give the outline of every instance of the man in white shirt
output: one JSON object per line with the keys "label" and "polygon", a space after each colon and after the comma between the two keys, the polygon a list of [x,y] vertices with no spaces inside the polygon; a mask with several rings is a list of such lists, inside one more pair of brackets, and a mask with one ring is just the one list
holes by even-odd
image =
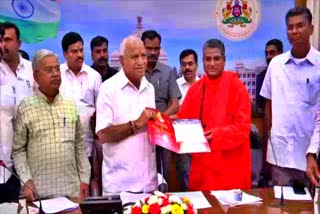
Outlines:
{"label": "man in white shirt", "polygon": [[317,148],[314,150],[309,146],[315,125],[314,119],[319,101],[320,90],[319,86],[320,76],[320,52],[311,46],[309,39],[313,32],[312,17],[310,10],[306,8],[298,7],[289,10],[286,15],[287,35],[288,39],[292,46],[291,50],[275,57],[270,62],[263,85],[261,90],[260,95],[266,98],[265,109],[265,115],[267,130],[271,130],[269,137],[267,153],[267,161],[272,164],[272,180],[274,185],[291,185],[298,182],[305,185],[308,183],[306,177],[306,153],[317,153]]}
{"label": "man in white shirt", "polygon": [[[16,112],[16,108],[22,99],[33,94],[34,82],[31,62],[28,61],[22,58],[18,52],[21,45],[20,32],[17,26],[12,23],[6,22],[2,24],[5,32],[3,39],[1,37],[0,57],[1,59],[3,55],[3,59],[0,63],[0,138],[0,160],[3,160],[7,167],[14,171],[13,162],[11,158],[13,138],[13,122]],[[0,192],[5,194],[0,194],[0,203],[6,201],[13,200],[17,200],[20,189],[20,182],[7,170],[4,167],[0,166]]]}
{"label": "man in white shirt", "polygon": [[[181,52],[179,57],[180,61],[180,68],[183,76],[176,80],[179,88],[182,95],[182,96],[179,100],[180,105],[182,104],[185,97],[188,91],[190,86],[199,79],[197,75],[198,62],[198,58],[197,54],[194,50],[190,49],[186,49]],[[179,184],[180,184],[180,191],[187,191],[189,187],[189,174],[185,172],[190,172],[190,164],[191,156],[188,154],[177,154],[177,162],[176,166]]]}
{"label": "man in white shirt", "polygon": [[118,193],[123,191],[138,192],[151,192],[157,189],[157,175],[155,146],[149,140],[146,126],[149,119],[155,118],[155,113],[146,107],[155,108],[155,94],[154,87],[145,79],[145,74],[147,62],[146,53],[143,43],[140,39],[134,36],[129,36],[122,41],[120,48],[120,61],[122,68],[119,72],[109,79],[102,83],[97,102],[97,115],[96,132],[98,136],[99,142],[103,143],[103,163],[102,167],[103,195],[110,193]]}
{"label": "man in white shirt", "polygon": [[198,63],[198,58],[197,54],[194,50],[190,49],[185,49],[187,50],[183,50],[180,54],[180,66],[181,72],[183,76],[178,79],[177,78],[177,83],[181,92],[182,96],[179,100],[180,105],[181,105],[186,95],[189,88],[193,83],[199,79],[197,75]]}
{"label": "man in white shirt", "polygon": [[[80,117],[81,123],[85,133],[85,139],[87,155],[93,169],[92,162],[93,145],[95,142],[94,137],[94,133],[90,125],[90,121],[95,111],[95,106],[98,93],[101,83],[101,78],[100,74],[89,66],[84,63],[83,40],[79,34],[74,32],[70,32],[63,36],[62,42],[62,46],[63,52],[66,62],[60,65],[60,69],[61,73],[62,81],[60,88],[61,93],[65,96],[73,99],[77,106]],[[95,185],[91,182],[93,182],[92,177],[90,184],[91,193],[92,193],[97,191]]]}

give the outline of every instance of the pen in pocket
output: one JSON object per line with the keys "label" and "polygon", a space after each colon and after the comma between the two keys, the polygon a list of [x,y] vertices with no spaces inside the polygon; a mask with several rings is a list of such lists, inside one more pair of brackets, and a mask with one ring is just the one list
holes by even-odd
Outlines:
{"label": "pen in pocket", "polygon": [[309,78],[306,79],[306,83],[308,86],[309,82]]}
{"label": "pen in pocket", "polygon": [[14,105],[16,105],[16,90],[14,86],[12,86],[12,91],[14,96],[13,99]]}
{"label": "pen in pocket", "polygon": [[64,115],[63,120],[63,126],[66,127],[66,117]]}

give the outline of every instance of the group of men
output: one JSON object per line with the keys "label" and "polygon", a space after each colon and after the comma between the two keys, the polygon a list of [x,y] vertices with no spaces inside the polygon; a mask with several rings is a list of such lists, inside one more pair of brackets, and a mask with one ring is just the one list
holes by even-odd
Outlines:
{"label": "group of men", "polygon": [[[20,191],[19,181],[10,173],[16,171],[23,183],[22,191],[29,201],[63,195],[82,198],[92,195],[105,195],[127,191],[137,193],[155,191],[158,187],[158,171],[168,182],[171,151],[155,146],[148,137],[147,123],[156,117],[155,109],[173,118],[190,119],[200,119],[204,130],[204,135],[210,145],[211,153],[177,155],[177,172],[181,190],[212,190],[240,188],[245,189],[251,188],[251,162],[249,137],[251,118],[251,109],[250,98],[245,86],[234,72],[225,71],[226,52],[224,44],[219,39],[211,39],[205,42],[202,49],[202,59],[205,76],[198,80],[196,73],[198,65],[198,56],[194,50],[186,49],[180,53],[180,63],[183,76],[177,80],[174,72],[167,66],[158,61],[161,48],[161,35],[153,30],[144,31],[141,38],[130,36],[124,39],[120,46],[120,59],[121,69],[117,71],[108,65],[108,40],[100,36],[93,38],[90,45],[93,63],[91,67],[84,63],[84,41],[78,33],[69,32],[61,40],[65,63],[59,64],[56,54],[49,50],[39,50],[33,57],[32,63],[22,58],[18,52],[21,44],[19,30],[13,23],[3,23],[0,28],[0,85],[1,89],[0,116],[0,158],[3,162],[0,167],[0,192],[10,192],[10,194],[0,194],[0,201],[16,200]],[[319,127],[316,128],[314,118],[318,102],[320,75],[318,71],[320,53],[310,45],[309,40],[313,30],[311,12],[305,8],[293,8],[286,14],[287,32],[288,38],[292,46],[291,50],[272,59],[265,74],[261,94],[265,99],[265,132],[269,140],[268,144],[267,159],[272,165],[274,183],[286,184],[293,180],[304,181],[308,162],[308,175],[313,183],[317,184],[315,177],[320,175],[314,157],[319,151]],[[270,48],[267,43],[266,55],[276,55]],[[281,154],[284,150],[287,154],[284,158]]]}

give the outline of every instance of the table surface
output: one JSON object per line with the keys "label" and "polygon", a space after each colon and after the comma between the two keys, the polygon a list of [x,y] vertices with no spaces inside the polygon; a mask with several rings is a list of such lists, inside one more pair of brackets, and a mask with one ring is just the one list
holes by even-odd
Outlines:
{"label": "table surface", "polygon": [[[205,191],[203,192],[205,196],[208,200],[212,207],[207,209],[202,209],[198,210],[198,214],[210,214],[235,213],[239,214],[244,213],[262,213],[275,214],[279,213],[284,214],[282,213],[299,214],[309,214],[313,213],[313,201],[293,201],[285,200],[285,206],[278,206],[280,203],[278,199],[274,199],[274,193],[272,188],[264,188],[262,189],[256,189],[244,190],[246,193],[263,198],[263,203],[254,205],[244,205],[232,207],[228,206],[222,206],[217,200],[214,196],[210,195],[210,191]],[[62,212],[59,214],[81,214],[80,208],[77,209],[70,212]]]}
{"label": "table surface", "polygon": [[263,199],[263,203],[254,205],[245,205],[232,207],[228,206],[222,206],[217,200],[214,196],[210,195],[210,192],[204,192],[204,194],[208,200],[212,207],[208,209],[202,209],[197,212],[200,213],[208,213],[213,214],[228,213],[235,213],[239,214],[244,213],[266,213],[270,214],[285,213],[295,214],[296,213],[302,214],[313,213],[313,201],[293,201],[285,200],[284,206],[280,206],[280,200],[274,198],[273,188],[266,188],[262,189],[257,189],[243,190],[247,193],[252,195],[257,196]]}

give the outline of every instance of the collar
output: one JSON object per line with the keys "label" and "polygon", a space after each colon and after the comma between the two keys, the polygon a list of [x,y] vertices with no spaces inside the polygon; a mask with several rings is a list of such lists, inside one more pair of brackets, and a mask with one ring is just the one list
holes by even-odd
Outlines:
{"label": "collar", "polygon": [[[79,74],[84,73],[88,74],[88,72],[86,68],[87,65],[83,62],[82,66],[79,73],[77,75],[81,75]],[[70,70],[66,61],[63,65],[66,69],[66,72],[71,73],[69,74],[75,75],[72,71],[71,68]]]}
{"label": "collar", "polygon": [[[17,67],[17,70],[15,72],[17,76],[18,76],[18,72],[16,72],[20,70],[20,68],[24,68],[26,67],[25,65],[25,61],[28,61],[26,60],[19,54],[19,63]],[[3,59],[0,63],[4,66],[8,68],[8,69],[13,72],[15,71],[12,71],[9,65],[8,65]]]}
{"label": "collar", "polygon": [[163,69],[161,69],[162,65],[160,61],[159,63],[159,59],[156,63],[156,64],[154,68],[151,72],[145,71],[148,73],[159,72]]}
{"label": "collar", "polygon": [[[310,49],[308,53],[305,58],[305,61],[308,61],[310,64],[315,65],[319,64],[320,62],[320,55],[318,51],[312,46],[310,46]],[[286,52],[283,57],[284,61],[284,65],[285,64],[293,62],[294,64],[294,58],[292,54],[292,48],[291,50]]]}
{"label": "collar", "polygon": [[[98,66],[94,63],[90,66],[94,69],[97,70]],[[106,68],[107,66],[107,70],[109,70],[111,68],[107,62]]]}
{"label": "collar", "polygon": [[49,101],[46,95],[44,94],[38,89],[39,90],[37,90],[34,92],[36,96],[40,97],[40,98],[49,104],[52,104],[52,105],[61,100],[62,100],[62,96],[61,96],[60,92],[57,94],[53,102],[51,103]]}
{"label": "collar", "polygon": [[[136,88],[133,83],[131,83],[125,74],[123,70],[123,68],[121,68],[119,72],[120,79],[119,77],[118,82],[121,90],[125,88],[126,86],[130,86],[135,88],[136,90]],[[147,80],[146,79],[144,75],[141,80],[141,81],[139,89],[137,89],[139,92],[144,90],[146,88],[150,87]]]}
{"label": "collar", "polygon": [[[182,78],[181,76],[178,80],[178,84],[181,85],[189,84],[188,85],[190,84],[185,80],[184,76],[183,75]],[[199,79],[200,78],[196,75],[195,81],[198,81]]]}

